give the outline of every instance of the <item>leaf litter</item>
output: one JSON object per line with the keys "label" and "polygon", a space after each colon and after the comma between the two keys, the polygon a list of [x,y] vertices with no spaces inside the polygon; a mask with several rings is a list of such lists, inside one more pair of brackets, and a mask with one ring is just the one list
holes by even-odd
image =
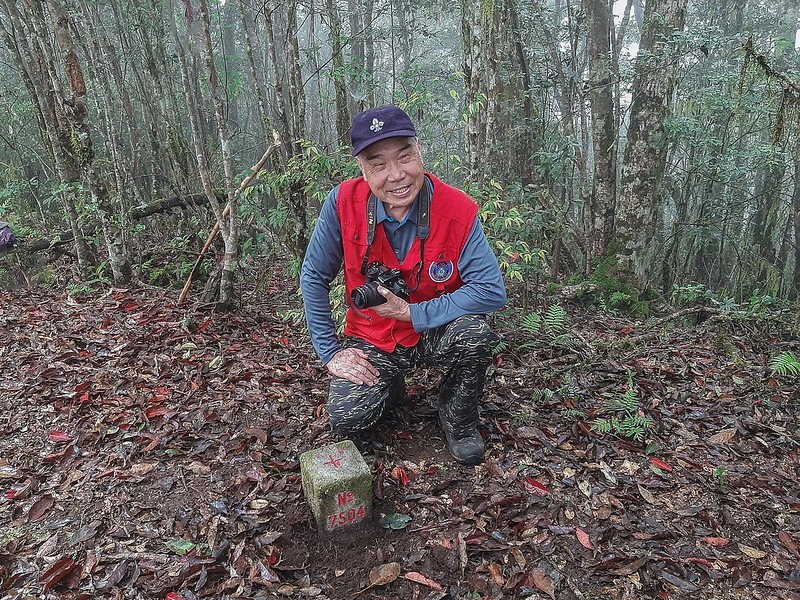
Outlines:
{"label": "leaf litter", "polygon": [[[333,540],[317,536],[300,485],[298,455],[333,440],[325,417],[326,378],[304,335],[278,318],[275,298],[291,302],[289,292],[275,288],[267,305],[254,305],[228,315],[203,307],[176,308],[173,294],[121,290],[72,302],[42,289],[0,294],[0,404],[0,488],[0,592],[9,599],[54,592],[63,597],[197,598],[298,596],[323,598],[418,598],[594,597],[798,598],[797,542],[800,538],[800,443],[797,439],[797,380],[771,378],[765,365],[784,333],[724,322],[675,329],[637,344],[642,325],[615,316],[585,312],[573,319],[587,343],[620,350],[590,355],[569,374],[567,352],[524,346],[519,329],[501,330],[510,348],[490,369],[483,415],[489,451],[485,465],[470,469],[451,462],[435,424],[436,380],[426,371],[407,380],[407,400],[392,413],[366,457],[375,474],[376,509],[394,528],[371,525]],[[606,398],[625,392],[631,374],[643,412],[655,422],[648,445],[592,431],[592,419]]]}

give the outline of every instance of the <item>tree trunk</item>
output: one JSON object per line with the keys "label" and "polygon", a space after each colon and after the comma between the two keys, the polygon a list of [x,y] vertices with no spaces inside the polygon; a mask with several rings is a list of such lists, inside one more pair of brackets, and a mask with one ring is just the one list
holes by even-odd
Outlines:
{"label": "tree trunk", "polygon": [[126,245],[122,230],[119,226],[119,216],[116,212],[104,181],[100,175],[95,160],[94,148],[92,144],[84,75],[75,50],[70,29],[70,22],[60,0],[48,0],[48,5],[54,21],[54,36],[61,50],[64,70],[72,94],[71,98],[64,97],[64,102],[70,105],[71,110],[65,111],[71,128],[73,149],[79,155],[79,164],[85,180],[100,211],[101,222],[115,284],[120,285],[127,285],[132,281],[133,275]]}
{"label": "tree trunk", "polygon": [[589,217],[588,246],[591,258],[600,257],[605,253],[612,236],[614,214],[616,175],[616,133],[613,88],[614,74],[612,70],[611,42],[613,18],[612,7],[607,0],[584,0],[584,11],[587,17],[587,46],[589,73],[589,100],[591,111],[592,148],[594,161],[592,188],[589,199]]}
{"label": "tree trunk", "polygon": [[375,0],[364,0],[364,41],[365,63],[365,84],[368,85],[368,106],[373,107],[377,106],[376,86],[378,82],[375,73],[374,29],[373,25]]}
{"label": "tree trunk", "polygon": [[215,64],[210,27],[210,15],[207,0],[200,0],[200,8],[204,46],[204,53],[210,93],[213,101],[223,165],[225,187],[229,209],[227,220],[221,211],[218,215],[215,209],[220,207],[215,198],[211,204],[215,211],[223,238],[225,251],[223,257],[220,284],[220,305],[232,308],[235,304],[234,289],[239,250],[239,241],[237,199],[233,181],[233,165],[231,155],[231,142],[227,122],[227,117],[220,90],[219,79]]}
{"label": "tree trunk", "polygon": [[249,69],[251,81],[251,85],[254,89],[256,94],[259,112],[259,123],[265,140],[267,139],[270,131],[269,114],[266,103],[266,95],[263,83],[263,79],[259,74],[256,65],[254,48],[250,28],[250,24],[243,0],[237,0],[239,9],[247,59],[247,64]]}
{"label": "tree trunk", "polygon": [[38,107],[44,143],[51,153],[60,180],[63,185],[59,194],[64,204],[65,216],[75,242],[78,271],[81,277],[86,277],[92,260],[91,252],[81,230],[76,202],[76,185],[80,180],[80,169],[77,160],[72,151],[71,136],[64,116],[62,87],[56,74],[49,32],[45,21],[42,3],[32,2],[23,5],[25,25],[15,0],[3,0],[3,5],[12,29],[16,48],[20,51],[14,54],[21,59],[20,69],[26,74],[25,79],[30,82],[30,91],[34,94],[33,103]]}
{"label": "tree trunk", "polygon": [[683,31],[687,0],[649,0],[646,4],[640,50],[636,60],[628,133],[619,197],[615,219],[615,241],[621,268],[644,288],[653,282],[653,250],[658,212],[658,193],[666,159],[666,135],[663,124],[674,85],[677,61],[670,52],[669,42],[677,32]]}
{"label": "tree trunk", "polygon": [[797,299],[800,294],[800,141],[795,143],[794,158],[794,184],[792,198],[792,204],[794,223],[794,269],[792,281],[793,284],[789,294],[792,299]]}
{"label": "tree trunk", "polygon": [[495,131],[499,106],[498,70],[499,60],[498,49],[499,25],[502,14],[501,7],[492,2],[485,2],[481,0],[462,0],[461,5],[462,11],[461,20],[464,55],[463,63],[465,83],[467,153],[469,178],[474,181],[487,178],[494,169]]}
{"label": "tree trunk", "polygon": [[351,123],[348,107],[346,84],[345,63],[343,49],[342,28],[337,0],[326,0],[326,12],[330,33],[330,39],[332,55],[332,65],[331,78],[334,83],[336,116],[335,116],[337,140],[339,144],[345,145],[349,138],[349,131]]}

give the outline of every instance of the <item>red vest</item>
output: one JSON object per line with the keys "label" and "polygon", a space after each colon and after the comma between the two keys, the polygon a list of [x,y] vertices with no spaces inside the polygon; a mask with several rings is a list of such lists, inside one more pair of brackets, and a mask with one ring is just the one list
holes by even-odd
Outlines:
{"label": "red vest", "polygon": [[[440,181],[427,173],[434,185],[430,209],[430,234],[424,245],[424,261],[418,288],[410,296],[409,303],[419,303],[454,291],[462,286],[458,271],[458,261],[478,211],[477,205],[463,192]],[[344,256],[344,275],[347,299],[349,304],[352,290],[366,282],[361,272],[362,263],[367,247],[367,201],[371,190],[363,177],[342,182],[337,197],[337,211],[341,225]],[[420,334],[414,331],[412,323],[382,317],[370,309],[358,310],[351,304],[346,317],[345,334],[361,338],[381,349],[390,352],[399,344],[411,348],[419,341]],[[387,238],[382,225],[377,225],[368,261],[378,261],[390,268],[399,269],[410,289],[416,285],[415,271],[420,255],[420,240],[417,236],[401,265]]]}

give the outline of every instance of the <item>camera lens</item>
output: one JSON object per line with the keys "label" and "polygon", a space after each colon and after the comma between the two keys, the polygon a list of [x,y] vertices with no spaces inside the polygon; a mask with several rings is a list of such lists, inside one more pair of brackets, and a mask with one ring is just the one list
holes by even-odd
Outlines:
{"label": "camera lens", "polygon": [[386,299],[377,292],[377,283],[373,282],[368,282],[354,289],[351,294],[351,299],[354,306],[359,309],[369,308],[370,307],[385,303]]}

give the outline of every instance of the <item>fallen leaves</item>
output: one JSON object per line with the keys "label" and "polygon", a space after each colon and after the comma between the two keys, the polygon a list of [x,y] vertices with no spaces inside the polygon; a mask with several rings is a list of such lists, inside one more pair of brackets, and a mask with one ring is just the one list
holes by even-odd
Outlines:
{"label": "fallen leaves", "polygon": [[729,539],[720,537],[702,537],[701,540],[706,543],[713,546],[718,547],[723,547],[729,544]]}
{"label": "fallen leaves", "polygon": [[669,464],[658,458],[654,457],[650,459],[650,463],[657,468],[664,471],[671,473],[673,469]]}
{"label": "fallen leaves", "polygon": [[48,440],[54,442],[66,442],[71,441],[72,438],[66,433],[62,431],[52,431],[48,437]]}
{"label": "fallen leaves", "polygon": [[730,428],[722,430],[708,438],[708,441],[717,444],[724,444],[728,443],[733,439],[737,432],[737,428]]}
{"label": "fallen leaves", "polygon": [[57,585],[75,570],[79,566],[72,557],[63,557],[55,563],[41,575],[40,580],[43,585],[44,592],[48,591]]}
{"label": "fallen leaves", "polygon": [[541,569],[535,568],[530,572],[529,579],[535,588],[552,598],[555,599],[555,591],[552,579]]}
{"label": "fallen leaves", "polygon": [[575,528],[575,534],[578,540],[583,547],[590,550],[594,550],[589,534],[579,527]]}
{"label": "fallen leaves", "polygon": [[413,518],[408,515],[397,513],[391,513],[384,516],[379,520],[379,524],[383,527],[388,529],[399,530],[404,529],[410,522]]}
{"label": "fallen leaves", "polygon": [[544,496],[550,494],[549,488],[540,482],[536,479],[532,477],[528,477],[523,480],[523,486],[526,491],[536,496]]}
{"label": "fallen leaves", "polygon": [[405,574],[402,576],[406,579],[425,586],[437,591],[444,591],[441,585],[417,572],[412,571]]}
{"label": "fallen leaves", "polygon": [[[377,511],[386,513],[373,540],[341,541],[335,550],[310,534],[295,461],[300,447],[327,440],[326,383],[309,346],[280,324],[246,315],[199,317],[200,327],[178,325],[185,314],[141,296],[122,317],[98,299],[87,315],[54,302],[39,321],[61,327],[36,334],[47,341],[38,354],[15,345],[23,383],[0,380],[0,397],[45,399],[19,408],[8,402],[10,439],[20,436],[18,446],[0,454],[0,504],[25,531],[9,537],[0,525],[0,536],[14,573],[9,580],[0,564],[0,579],[17,595],[35,587],[39,596],[71,590],[76,598],[91,590],[106,597],[122,592],[163,599],[269,595],[308,598],[338,590],[373,589],[362,597],[438,597],[463,583],[482,597],[567,596],[571,572],[580,573],[585,594],[624,596],[624,586],[659,588],[670,596],[710,598],[718,586],[779,596],[793,589],[798,540],[790,520],[800,509],[792,484],[800,459],[785,437],[794,415],[785,386],[770,390],[770,408],[748,401],[763,382],[743,369],[735,392],[738,413],[731,413],[730,375],[699,332],[681,330],[642,360],[611,357],[602,369],[574,371],[574,398],[530,402],[530,378],[512,355],[505,356],[486,392],[494,418],[487,422],[488,464],[468,471],[443,457],[435,429],[423,417],[430,386],[409,380],[411,432],[384,438],[390,450],[375,457]],[[586,412],[580,423],[590,423],[594,394],[625,387],[629,369],[658,428],[657,447],[598,437],[561,412],[564,406]],[[721,489],[708,469],[723,464],[729,479]],[[9,333],[9,339],[27,340],[28,324]],[[529,422],[517,426],[511,415],[531,413]],[[765,531],[765,523],[782,523],[786,531]],[[542,381],[541,387],[559,388],[564,381]],[[0,352],[0,371],[13,363]],[[737,523],[753,523],[743,538]],[[619,325],[599,329],[613,338]],[[776,507],[789,507],[781,522]]]}
{"label": "fallen leaves", "polygon": [[757,559],[761,559],[766,557],[767,553],[758,549],[742,544],[738,544],[739,550],[744,554],[752,558]]}
{"label": "fallen leaves", "polygon": [[53,506],[55,502],[53,496],[46,494],[32,505],[28,513],[28,522],[31,523],[41,521]]}
{"label": "fallen leaves", "polygon": [[369,576],[370,586],[386,585],[396,580],[400,576],[401,567],[399,563],[395,562],[391,562],[380,565],[370,570]]}

